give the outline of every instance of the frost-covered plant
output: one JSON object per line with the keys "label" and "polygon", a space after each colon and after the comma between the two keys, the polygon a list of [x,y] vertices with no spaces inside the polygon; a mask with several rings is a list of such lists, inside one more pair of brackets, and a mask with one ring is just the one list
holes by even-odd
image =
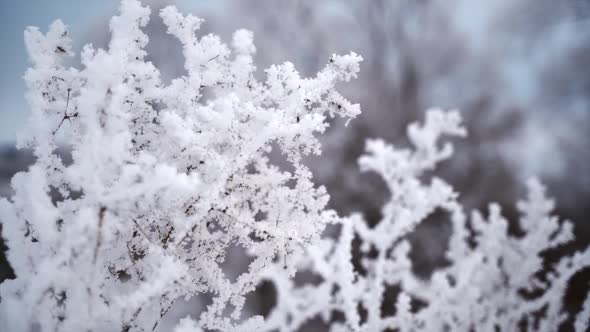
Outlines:
{"label": "frost-covered plant", "polygon": [[[1,284],[2,308],[0,318],[7,331],[26,331],[34,324],[47,331],[123,330],[138,331],[154,329],[177,298],[208,292],[214,295],[214,302],[202,316],[201,325],[227,331],[240,316],[245,294],[256,288],[253,277],[274,260],[279,260],[286,276],[295,273],[292,257],[317,240],[325,224],[338,216],[325,208],[328,198],[324,188],[313,185],[310,172],[301,163],[301,156],[321,152],[316,134],[325,131],[327,116],[355,117],[361,111],[335,91],[335,83],[355,78],[361,58],[353,53],[343,56],[334,55],[314,79],[301,78],[290,62],[268,68],[263,83],[254,78],[252,33],[242,30],[235,32],[230,49],[216,35],[195,36],[202,21],[193,15],[183,16],[173,7],[164,8],[160,14],[170,33],[182,43],[187,74],[166,85],[160,81],[158,69],[145,60],[148,38],[140,29],[146,25],[151,11],[136,0],[123,0],[119,15],[110,21],[112,37],[107,50],[83,47],[81,70],[62,65],[65,57],[73,54],[65,25],[57,20],[45,36],[35,28],[26,29],[25,40],[33,65],[25,75],[32,114],[28,128],[19,140],[20,146],[32,148],[37,159],[27,172],[16,175],[12,183],[16,194],[9,200],[0,200],[0,215],[9,249],[8,256],[18,278]],[[242,246],[253,259],[247,271],[232,281],[221,268],[228,246]],[[266,155],[273,144],[279,147],[295,171],[285,172],[270,164]],[[54,153],[60,139],[72,149],[73,162],[67,165]],[[218,319],[230,305],[234,312],[228,317]],[[52,202],[52,194],[60,197]]]}
{"label": "frost-covered plant", "polygon": [[[234,34],[231,49],[213,35],[195,36],[202,20],[167,7],[160,14],[169,31],[183,46],[186,74],[165,85],[143,49],[149,40],[140,28],[146,25],[150,11],[136,0],[123,0],[120,15],[111,20],[112,39],[107,50],[83,47],[81,69],[69,68],[61,63],[72,52],[65,26],[58,20],[45,36],[33,28],[26,29],[25,38],[33,66],[25,75],[32,112],[29,125],[18,145],[34,149],[36,163],[13,179],[14,196],[0,200],[0,216],[9,248],[8,257],[18,278],[0,284],[0,329],[10,331],[153,331],[177,299],[208,293],[214,300],[197,319],[181,319],[175,331],[294,331],[318,316],[336,331],[378,331],[387,329],[439,331],[450,330],[512,331],[520,328],[554,330],[563,319],[559,300],[572,274],[590,263],[590,250],[560,260],[547,276],[539,276],[543,262],[539,253],[572,239],[572,226],[550,215],[553,205],[538,182],[529,182],[529,198],[520,204],[522,236],[511,236],[497,206],[491,205],[489,221],[476,212],[469,223],[451,186],[435,176],[430,181],[427,172],[452,154],[452,145],[437,145],[441,135],[465,136],[458,112],[429,111],[424,125],[412,124],[407,131],[415,149],[398,149],[379,141],[370,141],[360,167],[381,174],[392,193],[379,224],[370,228],[359,214],[342,219],[326,207],[328,196],[324,188],[315,186],[301,157],[321,151],[316,134],[324,132],[328,115],[354,118],[361,110],[335,91],[335,83],[356,77],[361,59],[358,55],[333,56],[315,78],[301,79],[290,63],[268,68],[263,83],[254,78],[252,33],[241,29]],[[406,236],[437,209],[447,211],[454,230],[447,253],[450,265],[435,272],[429,281],[414,276]],[[269,316],[241,317],[246,295],[264,280],[274,283],[278,299]],[[229,250],[241,249],[251,258],[247,271],[232,277],[223,265]],[[294,171],[282,171],[267,159],[271,146],[279,147]],[[72,149],[72,162],[67,164],[55,153],[59,141]],[[587,300],[574,325],[580,330],[586,329],[590,308]],[[318,276],[319,282],[300,284],[293,279],[298,270]],[[320,236],[330,223],[340,229],[336,237]],[[387,291],[398,289],[397,302],[387,308]],[[356,243],[360,244],[360,258],[353,255]]]}
{"label": "frost-covered plant", "polygon": [[[315,282],[299,285],[292,279],[279,273],[279,267],[263,277],[274,282],[278,291],[278,301],[263,330],[294,331],[310,319],[320,317],[331,326],[331,331],[532,331],[556,331],[567,316],[562,312],[561,301],[568,283],[574,273],[590,265],[590,248],[571,257],[565,257],[555,264],[545,277],[541,253],[573,239],[572,224],[552,216],[553,202],[545,196],[545,189],[535,179],[528,181],[528,199],[517,204],[521,214],[519,225],[524,234],[518,237],[508,232],[508,223],[501,215],[499,206],[490,204],[490,217],[486,221],[479,212],[474,212],[469,223],[452,187],[439,178],[433,177],[429,180],[426,172],[432,170],[438,162],[452,156],[452,146],[448,143],[438,148],[438,140],[442,135],[462,136],[466,135],[458,113],[428,110],[425,125],[411,124],[407,133],[415,149],[398,149],[379,140],[367,142],[367,154],[360,159],[361,169],[377,172],[385,181],[392,196],[382,211],[383,218],[372,229],[360,215],[340,220],[340,231],[338,237],[322,239],[319,245],[309,247],[306,255],[299,256],[299,268],[313,274]],[[413,272],[409,254],[411,247],[406,237],[418,224],[437,211],[445,211],[452,225],[453,234],[449,241],[447,255],[449,266],[436,271],[429,280],[423,280]],[[575,323],[578,331],[586,331],[589,317],[587,300]],[[358,266],[354,266],[353,248],[359,242],[361,256]],[[393,304],[388,302],[394,293],[396,300]]]}

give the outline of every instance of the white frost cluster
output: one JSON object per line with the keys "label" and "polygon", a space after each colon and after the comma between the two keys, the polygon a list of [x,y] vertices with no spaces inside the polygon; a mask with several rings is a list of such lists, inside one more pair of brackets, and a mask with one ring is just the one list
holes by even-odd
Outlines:
{"label": "white frost cluster", "polygon": [[[34,28],[26,29],[25,40],[33,64],[25,76],[29,91],[27,97],[32,111],[28,127],[19,139],[19,146],[32,148],[37,159],[33,166],[13,178],[14,197],[0,200],[0,218],[9,249],[8,258],[18,278],[0,284],[0,331],[153,331],[177,299],[209,293],[214,300],[198,318],[182,318],[174,331],[294,331],[313,318],[321,317],[335,331],[380,331],[385,329],[439,331],[513,331],[523,324],[531,329],[552,330],[563,321],[560,299],[572,274],[590,263],[590,250],[562,259],[545,279],[537,277],[543,263],[540,252],[572,240],[572,226],[550,215],[553,205],[538,182],[529,183],[529,198],[519,204],[524,237],[511,236],[498,206],[492,205],[487,220],[476,212],[469,223],[451,186],[436,177],[426,181],[426,173],[452,154],[452,145],[437,145],[441,135],[465,136],[458,112],[430,111],[423,126],[412,124],[407,131],[415,149],[397,149],[381,141],[368,141],[366,155],[360,159],[361,169],[379,172],[391,190],[391,199],[383,209],[383,220],[371,229],[359,214],[343,218],[325,207],[329,198],[324,188],[316,186],[301,157],[321,152],[317,135],[327,130],[327,117],[355,118],[361,109],[334,90],[337,83],[355,78],[362,58],[355,54],[332,56],[314,78],[301,78],[290,62],[269,67],[264,81],[255,80],[253,33],[243,30],[236,31],[230,48],[214,35],[196,36],[202,20],[167,6],[160,14],[169,32],[182,44],[187,74],[164,85],[157,68],[145,60],[148,37],[142,32],[151,12],[136,0],[122,0],[119,15],[111,20],[112,39],[107,50],[84,46],[81,69],[63,66],[64,58],[73,54],[65,25],[57,20],[45,35]],[[413,275],[406,236],[438,208],[448,212],[454,228],[447,255],[450,264],[425,281]],[[277,303],[268,317],[242,317],[245,296],[263,281],[271,281],[277,290]],[[251,259],[246,272],[231,277],[223,267],[229,250],[242,249]],[[282,171],[268,160],[271,145],[280,148],[294,171]],[[386,288],[400,289],[390,315],[383,315]],[[318,283],[300,285],[292,279],[298,271],[306,271],[320,278]],[[72,150],[73,161],[67,164],[55,153],[59,142],[66,142]],[[581,331],[588,326],[588,300],[574,325]],[[340,228],[336,237],[321,237],[328,224]],[[353,241],[360,242],[360,264],[353,264]],[[541,293],[526,298],[521,292]]]}
{"label": "white frost cluster", "polygon": [[[424,125],[411,124],[407,132],[415,149],[398,149],[379,140],[367,142],[367,154],[360,159],[361,168],[377,172],[387,184],[392,197],[383,208],[381,221],[372,228],[358,215],[340,219],[340,232],[336,238],[323,238],[318,245],[308,247],[308,255],[300,256],[299,269],[307,271],[322,281],[300,285],[277,269],[264,277],[277,285],[279,295],[277,304],[262,330],[296,331],[306,321],[318,317],[331,324],[331,331],[516,331],[556,331],[568,316],[562,310],[561,301],[569,281],[574,274],[590,264],[590,249],[561,259],[544,278],[540,272],[544,270],[542,252],[568,242],[573,238],[571,223],[552,217],[553,202],[545,196],[545,191],[538,181],[530,179],[528,186],[529,198],[517,204],[521,215],[519,225],[525,235],[517,236],[509,234],[507,221],[502,217],[499,205],[490,204],[488,220],[476,211],[468,221],[452,187],[439,178],[427,176],[426,172],[452,154],[452,146],[448,143],[439,148],[437,143],[442,135],[462,136],[466,134],[457,112],[445,112],[435,109],[428,111]],[[452,224],[453,231],[446,254],[449,266],[436,270],[429,280],[423,280],[413,272],[409,254],[411,247],[406,237],[418,224],[437,211],[445,211]],[[576,331],[586,331],[590,314],[587,299],[583,311],[576,317]],[[353,247],[358,244],[360,251],[359,267],[354,265]],[[397,294],[396,303],[386,303],[393,294]]]}

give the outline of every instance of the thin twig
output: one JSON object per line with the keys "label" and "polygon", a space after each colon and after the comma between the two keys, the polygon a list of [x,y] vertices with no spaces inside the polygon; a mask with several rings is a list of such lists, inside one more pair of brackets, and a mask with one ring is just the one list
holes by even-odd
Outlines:
{"label": "thin twig", "polygon": [[134,223],[138,229],[140,233],[144,236],[149,243],[153,245],[157,245],[156,244],[152,242],[152,241],[147,235],[144,231],[143,229],[134,218],[131,218],[131,219]]}
{"label": "thin twig", "polygon": [[102,227],[104,220],[104,215],[106,211],[106,207],[102,206],[101,205],[99,212],[98,228],[97,233],[98,231],[97,237],[96,244],[93,257],[93,264],[96,264],[98,252],[100,248],[101,244],[102,236]]}
{"label": "thin twig", "polygon": [[[208,60],[207,63],[208,63],[214,60],[220,56],[219,54],[215,56]],[[206,68],[206,65],[201,64],[200,66],[203,68]]]}
{"label": "thin twig", "polygon": [[68,109],[70,96],[71,88],[68,88],[67,91],[67,97],[66,106],[64,111],[64,115],[60,122],[58,126],[52,133],[54,136],[61,127],[66,119],[69,120],[72,118],[76,118],[78,116],[78,112],[68,115],[67,111]]}
{"label": "thin twig", "polygon": [[[172,302],[167,306],[167,308],[163,310],[162,309],[160,313],[160,317],[161,318],[157,319],[152,328],[152,331],[154,331],[163,318],[171,308],[174,303],[174,301],[170,301]],[[163,298],[166,294],[162,296]]]}

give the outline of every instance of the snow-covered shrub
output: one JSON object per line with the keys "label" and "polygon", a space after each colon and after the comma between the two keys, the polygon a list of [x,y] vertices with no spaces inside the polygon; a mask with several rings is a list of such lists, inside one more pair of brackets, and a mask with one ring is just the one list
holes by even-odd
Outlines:
{"label": "snow-covered shrub", "polygon": [[[160,13],[170,33],[182,43],[187,74],[164,86],[160,80],[157,68],[145,60],[143,48],[149,39],[142,31],[150,12],[137,1],[122,1],[121,14],[111,20],[112,38],[107,51],[86,46],[82,52],[82,70],[62,66],[63,59],[72,53],[67,31],[60,21],[55,22],[45,36],[33,27],[26,30],[26,43],[33,65],[26,73],[32,115],[28,129],[20,139],[20,146],[32,148],[38,160],[26,173],[18,174],[12,182],[17,194],[1,203],[1,214],[11,262],[18,278],[2,284],[2,321],[13,331],[26,330],[26,325],[36,323],[48,330],[81,331],[85,329],[151,330],[177,298],[207,292],[215,293],[215,301],[203,318],[205,325],[228,331],[231,319],[216,320],[229,302],[234,309],[231,318],[238,318],[244,302],[243,294],[254,290],[253,277],[274,259],[280,260],[286,275],[295,273],[291,257],[318,239],[325,223],[337,218],[335,212],[324,209],[328,199],[324,188],[312,185],[310,172],[301,163],[301,156],[321,151],[316,135],[326,130],[326,116],[354,117],[361,112],[359,106],[351,104],[335,91],[335,82],[351,80],[359,70],[359,55],[333,56],[314,79],[302,79],[289,62],[266,70],[266,81],[258,82],[254,77],[252,34],[246,31],[236,31],[230,48],[213,35],[194,36],[202,21],[194,16],[183,16],[170,6]],[[240,245],[254,258],[247,272],[231,282],[220,268],[229,245]],[[278,145],[296,171],[284,173],[270,164],[265,156],[273,143]],[[73,163],[67,166],[54,154],[60,138],[72,148]],[[58,192],[62,199],[53,203],[49,193]]]}
{"label": "snow-covered shrub", "polygon": [[[367,154],[360,159],[361,169],[377,172],[386,183],[392,196],[382,211],[383,217],[375,227],[369,228],[361,216],[355,215],[341,221],[340,235],[335,239],[323,239],[321,245],[307,249],[312,254],[301,257],[301,266],[322,281],[301,286],[285,276],[278,282],[279,294],[277,308],[268,321],[268,330],[292,331],[307,320],[319,316],[327,322],[337,313],[345,318],[333,323],[331,331],[517,331],[556,331],[567,316],[562,311],[562,297],[571,277],[582,268],[590,265],[590,249],[562,259],[544,276],[542,252],[572,240],[572,224],[552,216],[553,201],[547,198],[543,186],[535,179],[528,181],[528,199],[517,204],[521,214],[519,225],[524,234],[518,237],[508,232],[508,223],[501,215],[499,206],[491,204],[487,220],[476,211],[469,222],[451,186],[439,178],[426,174],[439,162],[452,155],[452,146],[448,143],[439,148],[437,142],[441,135],[465,136],[466,132],[460,124],[460,115],[454,111],[446,113],[436,109],[428,111],[424,126],[413,123],[408,129],[408,135],[415,149],[398,149],[379,140],[367,142]],[[454,229],[446,253],[449,265],[436,271],[429,280],[423,280],[413,272],[409,256],[410,244],[405,238],[418,224],[437,211],[445,211]],[[588,322],[587,303],[578,318],[578,331],[585,331]],[[354,240],[360,243],[361,257],[357,267],[353,265]],[[265,277],[276,281],[278,269]],[[396,303],[387,303],[394,294]]]}
{"label": "snow-covered shrub", "polygon": [[[408,134],[416,149],[402,151],[379,141],[369,141],[361,168],[381,173],[391,192],[391,201],[383,208],[383,221],[371,229],[359,214],[344,219],[325,207],[329,197],[323,187],[316,186],[301,157],[321,153],[317,135],[327,130],[327,117],[355,118],[361,111],[335,90],[336,83],[357,77],[360,55],[334,55],[314,78],[301,78],[290,63],[268,67],[263,83],[254,78],[252,33],[242,30],[235,32],[230,48],[213,35],[195,36],[202,20],[167,6],[160,14],[170,33],[182,43],[186,74],[167,85],[160,81],[158,69],[145,60],[148,37],[142,32],[151,11],[136,0],[122,0],[120,15],[111,20],[112,37],[107,50],[83,47],[81,69],[64,66],[64,59],[73,54],[65,25],[57,20],[45,35],[34,28],[27,29],[24,36],[33,66],[25,74],[32,113],[28,127],[19,139],[19,146],[31,148],[37,159],[27,172],[16,174],[12,183],[15,193],[9,200],[0,199],[0,218],[9,249],[8,257],[18,278],[0,284],[0,329],[8,331],[153,331],[177,299],[210,293],[214,300],[197,319],[181,319],[175,331],[292,331],[319,315],[334,331],[425,330],[512,330],[519,324],[550,329],[560,323],[560,298],[571,275],[590,262],[589,251],[562,260],[544,280],[536,275],[543,265],[538,253],[572,239],[572,227],[550,216],[552,205],[537,182],[530,182],[530,198],[521,204],[523,237],[510,236],[497,206],[491,206],[489,222],[476,213],[469,226],[452,188],[440,178],[425,182],[426,173],[452,154],[451,144],[438,148],[439,135],[466,135],[457,112],[430,111],[423,126],[411,125]],[[449,267],[437,271],[429,282],[413,276],[406,235],[437,208],[448,211],[455,230],[448,249]],[[242,317],[245,298],[263,279],[274,283],[278,301],[269,316]],[[247,270],[235,277],[223,268],[228,251],[240,248],[251,258]],[[271,164],[267,156],[273,146],[280,148],[294,171],[286,172]],[[387,287],[400,289],[392,315],[382,315]],[[293,278],[299,270],[320,276],[318,283],[296,284]],[[54,151],[62,141],[72,150],[72,162],[66,165]],[[587,302],[575,325],[584,330],[589,312]],[[353,241],[359,242],[362,254],[358,266],[353,265]],[[336,237],[321,237],[328,224],[341,229]],[[521,293],[541,290],[542,294],[530,299]],[[337,311],[344,319],[332,318]]]}

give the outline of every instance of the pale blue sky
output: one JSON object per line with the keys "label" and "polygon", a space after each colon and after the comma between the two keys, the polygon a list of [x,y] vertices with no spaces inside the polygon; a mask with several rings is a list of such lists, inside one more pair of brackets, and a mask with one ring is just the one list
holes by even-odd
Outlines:
{"label": "pale blue sky", "polygon": [[2,44],[2,54],[0,60],[0,143],[10,142],[15,140],[17,130],[24,125],[27,112],[27,105],[24,97],[25,85],[21,77],[29,64],[23,40],[23,31],[28,26],[39,26],[44,32],[51,22],[60,17],[69,26],[73,37],[85,34],[93,22],[97,22],[100,18],[110,14],[116,7],[116,1],[90,1],[68,0],[49,1],[41,0],[0,0],[0,40]]}
{"label": "pale blue sky", "polygon": [[[59,18],[70,27],[70,34],[74,40],[75,45],[82,45],[93,27],[103,22],[115,12],[119,1],[113,0],[0,0],[0,40],[1,44],[0,65],[0,144],[14,142],[16,138],[16,132],[24,126],[28,111],[26,102],[24,97],[25,87],[22,77],[29,64],[23,40],[23,31],[28,26],[38,26],[45,32],[50,23]],[[215,6],[221,1],[211,0],[182,0],[176,1],[183,9],[192,7]]]}

